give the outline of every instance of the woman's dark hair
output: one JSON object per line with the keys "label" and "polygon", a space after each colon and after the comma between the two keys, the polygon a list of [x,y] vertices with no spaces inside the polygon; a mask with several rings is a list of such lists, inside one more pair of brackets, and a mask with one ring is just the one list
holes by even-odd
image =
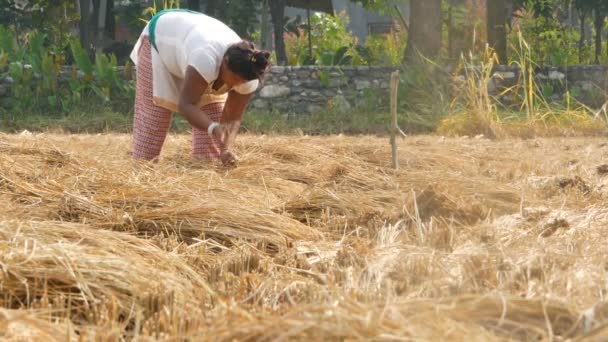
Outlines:
{"label": "woman's dark hair", "polygon": [[251,42],[245,40],[229,47],[225,55],[227,59],[227,64],[230,70],[247,81],[258,79],[261,81],[270,64],[270,52],[266,51],[257,50],[252,42]]}

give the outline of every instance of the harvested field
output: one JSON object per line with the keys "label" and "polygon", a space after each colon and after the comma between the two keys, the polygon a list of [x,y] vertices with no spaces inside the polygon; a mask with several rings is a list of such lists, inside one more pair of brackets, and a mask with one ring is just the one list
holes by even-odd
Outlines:
{"label": "harvested field", "polygon": [[371,137],[290,137],[240,136],[236,151],[241,160],[237,169],[222,169],[191,161],[188,136],[170,136],[158,165],[132,162],[129,135],[78,135],[22,134],[0,136],[0,340],[88,341],[145,340],[245,341],[298,340],[535,341],[539,340],[608,341],[608,247],[608,166],[608,144],[603,139],[577,138],[494,141],[468,138],[412,137],[399,141],[400,171],[391,170],[388,139]]}

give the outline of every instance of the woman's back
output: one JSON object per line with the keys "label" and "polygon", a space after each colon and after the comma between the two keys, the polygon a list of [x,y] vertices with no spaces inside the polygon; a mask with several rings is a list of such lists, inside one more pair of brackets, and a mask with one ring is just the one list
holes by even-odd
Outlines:
{"label": "woman's back", "polygon": [[151,22],[149,26],[151,37],[163,63],[174,76],[181,78],[185,77],[185,71],[188,65],[193,65],[207,81],[211,82],[215,80],[223,57],[230,46],[241,41],[239,36],[225,24],[216,19],[200,13],[183,10],[171,10],[159,13],[155,23]]}

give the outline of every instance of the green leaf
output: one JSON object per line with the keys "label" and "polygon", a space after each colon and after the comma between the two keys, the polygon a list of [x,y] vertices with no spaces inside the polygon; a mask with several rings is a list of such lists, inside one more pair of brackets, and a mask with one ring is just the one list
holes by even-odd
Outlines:
{"label": "green leaf", "polygon": [[[349,47],[348,46],[344,46],[337,49],[334,55],[333,61],[333,65],[344,65],[347,63],[344,63],[348,56],[346,55],[349,51]],[[352,60],[352,58],[349,59]]]}
{"label": "green leaf", "polygon": [[334,58],[334,54],[331,52],[325,52],[320,56],[319,61],[321,65],[332,65],[333,63]]}
{"label": "green leaf", "polygon": [[6,67],[8,66],[9,60],[9,56],[7,52],[1,51],[0,52],[0,72],[3,72]]}
{"label": "green leaf", "polygon": [[23,78],[23,70],[24,72],[23,64],[20,62],[13,62],[9,64],[9,74],[12,79],[13,79],[15,83],[21,83],[21,82]]}
{"label": "green leaf", "polygon": [[34,72],[33,68],[24,68],[23,71],[23,82],[27,84],[31,84],[34,77]]}
{"label": "green leaf", "polygon": [[330,83],[330,79],[329,72],[325,70],[319,73],[319,79],[321,84],[325,87],[329,87]]}
{"label": "green leaf", "polygon": [[90,78],[93,74],[93,65],[88,55],[81,45],[78,40],[73,40],[70,45],[73,57],[78,67],[83,73]]}
{"label": "green leaf", "polygon": [[15,34],[10,30],[1,25],[0,26],[0,52],[3,51],[8,54],[11,55],[15,53],[16,47],[16,41]]}
{"label": "green leaf", "polygon": [[94,85],[90,87],[96,95],[103,101],[105,102],[109,102],[109,97],[106,92],[105,89],[96,85]]}
{"label": "green leaf", "polygon": [[58,100],[57,96],[49,96],[48,95],[47,100],[49,104],[52,108],[57,108],[58,106]]}
{"label": "green leaf", "polygon": [[30,33],[28,41],[29,41],[29,47],[30,53],[34,54],[38,56],[42,56],[44,51],[44,41],[46,37],[45,35],[39,32],[35,31],[31,32],[33,33]]}
{"label": "green leaf", "polygon": [[56,73],[55,68],[54,59],[53,61],[53,56],[49,54],[46,54],[42,59],[41,68],[42,76],[55,76],[54,74]]}

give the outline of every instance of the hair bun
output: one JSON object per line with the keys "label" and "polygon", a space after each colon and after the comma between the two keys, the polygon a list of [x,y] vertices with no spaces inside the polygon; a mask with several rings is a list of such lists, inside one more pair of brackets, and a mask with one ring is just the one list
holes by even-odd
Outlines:
{"label": "hair bun", "polygon": [[256,80],[254,79],[262,80],[264,75],[269,67],[271,54],[267,51],[257,50],[252,42],[244,40],[241,42],[231,45],[225,53],[225,57],[229,69],[238,76],[247,81]]}
{"label": "hair bun", "polygon": [[254,63],[259,69],[264,70],[268,67],[269,64],[270,54],[268,51],[254,51],[253,54],[253,61]]}

